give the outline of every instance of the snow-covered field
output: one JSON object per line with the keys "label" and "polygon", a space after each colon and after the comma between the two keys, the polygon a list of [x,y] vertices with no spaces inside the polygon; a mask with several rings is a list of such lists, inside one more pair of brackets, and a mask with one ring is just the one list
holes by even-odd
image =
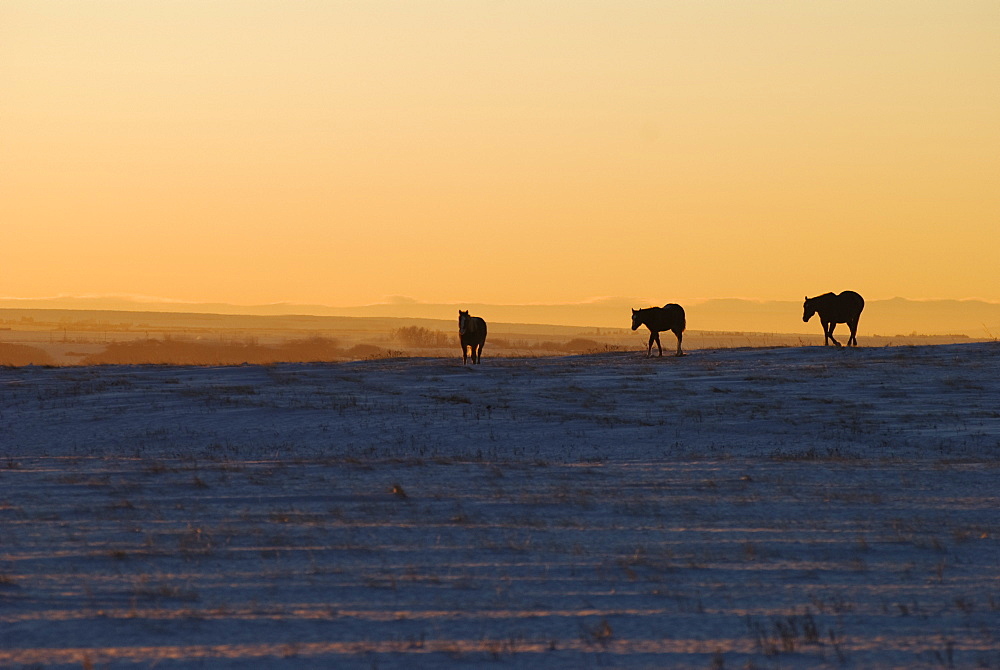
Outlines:
{"label": "snow-covered field", "polygon": [[644,359],[638,352],[532,359],[490,359],[474,368],[452,359],[395,359],[352,363],[218,368],[177,367],[0,368],[0,667],[213,667],[464,668],[469,667],[622,668],[1000,667],[1000,345],[970,344],[842,350],[821,347],[698,350],[683,358]]}

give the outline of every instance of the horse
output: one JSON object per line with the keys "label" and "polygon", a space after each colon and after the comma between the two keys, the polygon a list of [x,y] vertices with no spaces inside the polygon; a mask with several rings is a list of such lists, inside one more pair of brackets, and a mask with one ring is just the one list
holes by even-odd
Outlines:
{"label": "horse", "polygon": [[458,324],[459,328],[459,337],[463,355],[463,366],[467,363],[468,354],[467,347],[471,350],[471,356],[473,364],[481,364],[481,354],[487,335],[487,324],[483,318],[470,316],[468,311],[459,310]]}
{"label": "horse", "polygon": [[839,294],[828,293],[812,298],[805,297],[804,305],[803,322],[808,322],[813,315],[818,313],[824,330],[824,346],[828,345],[831,340],[839,349],[842,345],[832,336],[837,323],[847,323],[851,333],[848,342],[848,346],[858,346],[856,335],[859,319],[864,307],[864,300],[861,295],[853,291],[845,291]]}
{"label": "horse", "polygon": [[659,331],[671,330],[677,338],[677,345],[676,356],[683,356],[682,347],[683,332],[686,327],[686,321],[684,309],[679,304],[668,304],[661,307],[655,307],[639,309],[632,309],[632,331],[637,330],[640,325],[645,325],[651,332],[647,348],[647,358],[651,356],[651,347],[655,341],[658,348],[660,357],[662,357],[662,348],[659,336]]}

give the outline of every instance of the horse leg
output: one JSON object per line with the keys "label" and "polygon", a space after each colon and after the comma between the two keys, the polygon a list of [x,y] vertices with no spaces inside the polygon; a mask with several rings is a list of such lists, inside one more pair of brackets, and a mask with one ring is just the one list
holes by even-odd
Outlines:
{"label": "horse leg", "polygon": [[467,358],[468,354],[467,350],[467,346],[464,342],[462,345],[463,359],[463,365],[467,364]]}
{"label": "horse leg", "polygon": [[854,347],[858,346],[856,335],[858,324],[858,320],[855,319],[847,323],[851,334],[848,341],[848,346],[852,346],[852,341]]}
{"label": "horse leg", "polygon": [[647,358],[651,356],[651,348],[655,340],[656,336],[655,332],[651,331],[650,334],[647,346]]}
{"label": "horse leg", "polygon": [[836,347],[841,348],[842,346],[834,337],[833,333],[837,324],[832,320],[829,324],[828,334],[829,340],[833,342]]}
{"label": "horse leg", "polygon": [[682,340],[683,334],[682,332],[674,331],[674,333],[677,339],[677,347],[676,356],[683,356],[682,347]]}
{"label": "horse leg", "polygon": [[476,358],[476,362],[477,364],[481,363],[481,355],[484,344],[485,343],[480,343],[477,348]]}
{"label": "horse leg", "polygon": [[657,347],[658,347],[659,357],[662,357],[662,349],[659,332],[658,331],[654,333],[654,335],[655,339]]}

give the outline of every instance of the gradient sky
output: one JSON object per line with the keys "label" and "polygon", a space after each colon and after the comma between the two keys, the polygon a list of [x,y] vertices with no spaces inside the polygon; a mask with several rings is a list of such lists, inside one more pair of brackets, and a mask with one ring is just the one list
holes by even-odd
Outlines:
{"label": "gradient sky", "polygon": [[715,297],[788,299],[851,287],[871,298],[1000,298],[1000,5],[995,1],[527,1],[99,1],[3,0],[0,4],[0,296],[124,294],[243,304],[290,302],[354,306],[404,296],[427,302],[569,303],[599,296],[659,296],[665,301]]}

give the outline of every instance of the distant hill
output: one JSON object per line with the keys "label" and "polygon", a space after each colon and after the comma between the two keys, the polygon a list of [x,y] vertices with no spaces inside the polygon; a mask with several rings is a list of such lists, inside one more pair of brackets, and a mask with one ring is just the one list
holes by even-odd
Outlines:
{"label": "distant hill", "polygon": [[[146,301],[110,297],[106,298],[62,298],[27,300],[0,299],[0,309],[56,309],[104,311],[108,310],[225,315],[350,317],[454,320],[458,309],[467,309],[496,323],[626,328],[630,325],[630,309],[668,302],[666,298],[659,303],[642,298],[608,298],[581,303],[546,305],[498,305],[471,303],[434,304],[403,300],[387,303],[350,307],[281,303],[262,305],[243,305]],[[964,335],[974,338],[1000,338],[1000,303],[972,300],[913,300],[894,298],[889,300],[869,300],[862,318],[860,331],[865,335]],[[819,331],[818,323],[803,324],[801,301],[760,301],[741,299],[710,299],[701,301],[682,302],[687,312],[689,330],[776,333],[797,333]]]}

